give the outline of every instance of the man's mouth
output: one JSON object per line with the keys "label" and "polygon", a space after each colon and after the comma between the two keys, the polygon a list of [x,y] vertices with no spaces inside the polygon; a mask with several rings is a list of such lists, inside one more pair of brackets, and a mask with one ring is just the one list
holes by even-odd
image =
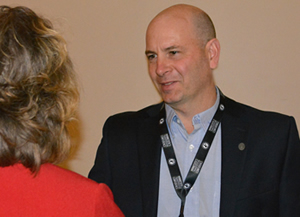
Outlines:
{"label": "man's mouth", "polygon": [[167,86],[173,84],[175,82],[169,82],[168,83],[164,83],[162,84]]}

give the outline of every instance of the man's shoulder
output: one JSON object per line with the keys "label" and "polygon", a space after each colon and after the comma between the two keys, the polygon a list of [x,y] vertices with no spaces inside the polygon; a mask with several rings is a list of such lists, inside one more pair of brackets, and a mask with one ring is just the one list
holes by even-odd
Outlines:
{"label": "man's shoulder", "polygon": [[241,119],[246,119],[251,122],[253,121],[257,121],[259,122],[264,121],[268,121],[272,120],[272,122],[275,121],[288,121],[292,118],[293,120],[293,117],[275,111],[265,110],[264,110],[257,108],[251,106],[234,100],[227,97],[226,98],[225,102],[228,108],[228,112],[230,115],[235,116]]}

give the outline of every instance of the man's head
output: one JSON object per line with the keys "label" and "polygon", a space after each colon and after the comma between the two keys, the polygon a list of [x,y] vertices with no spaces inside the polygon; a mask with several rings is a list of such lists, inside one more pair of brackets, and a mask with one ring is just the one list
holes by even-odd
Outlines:
{"label": "man's head", "polygon": [[191,105],[196,101],[203,101],[210,95],[215,93],[215,87],[212,72],[213,69],[217,67],[219,56],[220,46],[216,36],[213,24],[207,14],[198,8],[193,6],[180,4],[168,8],[158,14],[149,24],[146,35],[146,54],[148,61],[148,66],[150,77],[156,86],[164,101],[174,107],[182,105]]}

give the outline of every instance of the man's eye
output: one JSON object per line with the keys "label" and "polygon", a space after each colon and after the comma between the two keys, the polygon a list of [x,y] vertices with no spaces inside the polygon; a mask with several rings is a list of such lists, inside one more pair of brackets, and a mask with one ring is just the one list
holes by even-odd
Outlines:
{"label": "man's eye", "polygon": [[170,51],[170,54],[173,55],[177,54],[179,52],[177,51]]}
{"label": "man's eye", "polygon": [[147,54],[147,59],[150,60],[154,59],[156,56],[155,54],[149,54],[148,56]]}

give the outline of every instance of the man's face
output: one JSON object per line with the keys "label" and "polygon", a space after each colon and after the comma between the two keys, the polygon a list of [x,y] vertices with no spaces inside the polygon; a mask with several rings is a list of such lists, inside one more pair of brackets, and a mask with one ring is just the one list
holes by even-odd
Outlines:
{"label": "man's face", "polygon": [[197,100],[201,100],[201,95],[213,82],[212,71],[209,64],[209,57],[208,53],[195,33],[194,27],[191,21],[181,18],[171,17],[158,17],[149,25],[146,36],[146,54],[148,61],[148,66],[149,74],[151,78],[162,98],[167,104],[176,106],[184,104],[187,105],[192,105],[193,101]]}

